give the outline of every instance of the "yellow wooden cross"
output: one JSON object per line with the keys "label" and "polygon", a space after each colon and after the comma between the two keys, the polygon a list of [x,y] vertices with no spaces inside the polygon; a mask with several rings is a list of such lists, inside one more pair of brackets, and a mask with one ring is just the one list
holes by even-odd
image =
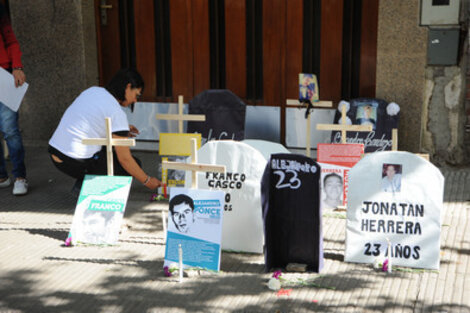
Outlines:
{"label": "yellow wooden cross", "polygon": [[368,132],[372,131],[372,125],[347,125],[346,122],[346,107],[344,104],[342,107],[341,114],[342,112],[341,124],[317,124],[317,130],[341,131],[341,139],[343,144],[347,143],[346,140],[346,132],[349,131],[364,132]]}
{"label": "yellow wooden cross", "polygon": [[106,146],[107,156],[107,168],[108,176],[113,176],[113,159],[112,146],[135,146],[135,139],[113,139],[112,137],[111,124],[111,120],[108,116],[105,120],[106,124],[106,138],[90,138],[82,139],[82,144],[89,145],[97,145]]}
{"label": "yellow wooden cross", "polygon": [[178,121],[178,131],[179,133],[183,133],[183,121],[205,121],[205,115],[199,115],[191,114],[184,115],[183,112],[183,96],[179,95],[181,96],[178,96],[178,114],[158,114],[157,113],[156,118],[162,120],[173,120]]}
{"label": "yellow wooden cross", "polygon": [[192,181],[191,188],[197,188],[197,172],[215,172],[226,173],[226,165],[198,164],[197,161],[197,144],[196,139],[192,138],[191,141],[191,163],[184,163],[168,161],[162,161],[162,169],[170,169],[190,171],[192,172]]}
{"label": "yellow wooden cross", "polygon": [[[311,114],[308,114],[306,124],[306,156],[310,158],[311,152],[311,126],[310,122],[311,118]],[[300,103],[298,100],[294,99],[287,99],[286,102],[287,107],[302,108],[308,108],[308,104],[306,103]],[[313,107],[331,108],[332,106],[332,101],[317,101],[312,103]]]}

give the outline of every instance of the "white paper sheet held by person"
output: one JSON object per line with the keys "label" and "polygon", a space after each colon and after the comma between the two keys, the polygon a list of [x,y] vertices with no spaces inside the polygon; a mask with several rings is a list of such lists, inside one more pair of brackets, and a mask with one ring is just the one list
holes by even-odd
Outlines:
{"label": "white paper sheet held by person", "polygon": [[0,102],[4,103],[8,107],[14,111],[17,112],[19,108],[25,94],[28,88],[28,83],[25,83],[18,87],[15,87],[14,79],[12,74],[0,67]]}

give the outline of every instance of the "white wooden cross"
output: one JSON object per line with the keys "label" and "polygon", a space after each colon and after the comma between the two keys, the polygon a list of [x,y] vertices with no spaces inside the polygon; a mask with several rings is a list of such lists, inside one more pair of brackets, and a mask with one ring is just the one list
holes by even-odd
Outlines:
{"label": "white wooden cross", "polygon": [[197,146],[196,139],[192,138],[191,141],[191,163],[186,163],[167,161],[162,161],[162,169],[172,169],[179,170],[192,171],[192,179],[191,188],[197,188],[197,172],[215,172],[226,173],[226,165],[198,164],[197,161]]}
{"label": "white wooden cross", "polygon": [[181,96],[178,96],[178,114],[158,114],[157,113],[156,118],[162,120],[174,120],[178,121],[178,131],[179,133],[183,133],[183,121],[201,121],[201,122],[205,121],[205,115],[188,114],[186,115],[183,114],[183,96],[179,95]]}
{"label": "white wooden cross", "polygon": [[346,144],[346,132],[349,131],[364,132],[368,132],[372,131],[372,125],[347,125],[346,122],[346,107],[347,106],[343,105],[341,110],[342,116],[341,120],[341,124],[317,124],[317,130],[341,131],[341,136],[342,144]]}
{"label": "white wooden cross", "polygon": [[[306,124],[306,156],[310,158],[311,152],[311,126],[310,122],[311,118],[311,114],[308,114]],[[292,107],[299,108],[306,107],[308,110],[308,105],[307,103],[303,104],[298,101],[299,100],[293,99],[287,99],[286,102],[287,107]],[[314,108],[319,107],[327,108],[332,107],[332,101],[316,101],[311,103]]]}
{"label": "white wooden cross", "polygon": [[113,176],[113,159],[112,146],[135,146],[135,139],[113,139],[112,137],[111,118],[107,117],[105,120],[106,124],[106,138],[90,138],[82,139],[82,144],[89,145],[102,145],[106,146],[107,156],[107,168],[108,176]]}

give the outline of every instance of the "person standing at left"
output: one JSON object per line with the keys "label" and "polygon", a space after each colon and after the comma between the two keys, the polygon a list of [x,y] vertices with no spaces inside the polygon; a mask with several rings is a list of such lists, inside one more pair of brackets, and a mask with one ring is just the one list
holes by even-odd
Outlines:
{"label": "person standing at left", "polygon": [[[28,184],[26,178],[26,170],[24,162],[25,153],[21,136],[18,124],[18,113],[7,107],[4,103],[0,102],[0,131],[6,141],[12,166],[12,173],[14,178],[13,195],[25,195],[28,191]],[[16,87],[21,86],[26,80],[21,60],[21,53],[19,44],[13,32],[9,17],[4,6],[0,3],[0,67],[12,73]],[[0,188],[5,188],[10,186],[12,182],[7,173],[2,145],[0,145]]]}

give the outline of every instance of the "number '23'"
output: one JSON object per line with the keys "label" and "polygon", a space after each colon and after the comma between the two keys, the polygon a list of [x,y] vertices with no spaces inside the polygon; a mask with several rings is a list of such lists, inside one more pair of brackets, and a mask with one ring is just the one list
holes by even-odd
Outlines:
{"label": "number '23'", "polygon": [[[286,188],[297,189],[301,186],[301,182],[298,178],[297,176],[297,172],[293,170],[286,170],[285,172],[280,170],[279,170],[272,172],[275,174],[279,175],[279,179],[275,187],[278,189]],[[288,180],[288,182],[284,182],[285,180],[287,181],[286,176],[286,173],[292,173],[292,177]]]}

